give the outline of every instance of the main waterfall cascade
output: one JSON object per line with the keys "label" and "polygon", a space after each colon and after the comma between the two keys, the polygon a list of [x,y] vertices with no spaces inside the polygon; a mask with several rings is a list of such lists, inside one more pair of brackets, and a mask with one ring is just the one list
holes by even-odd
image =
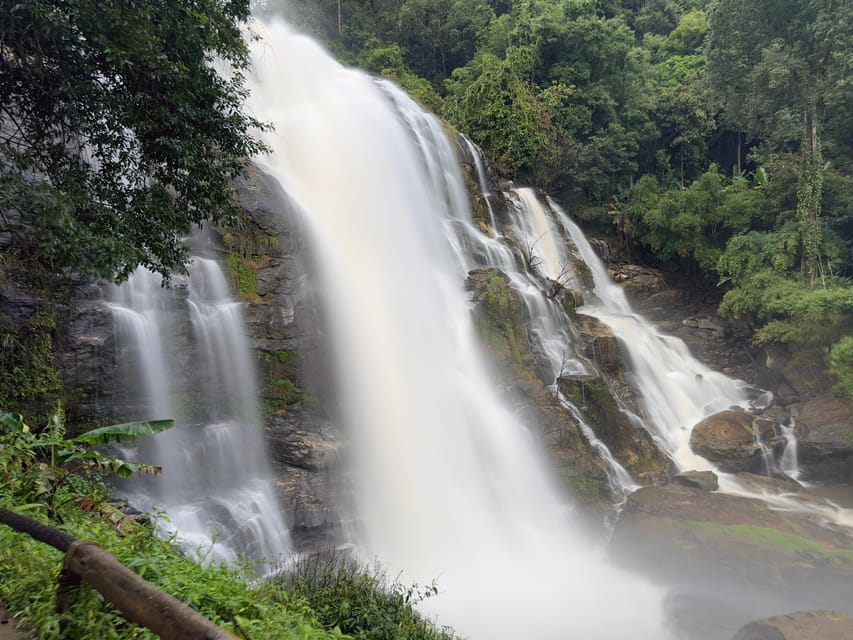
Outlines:
{"label": "main waterfall cascade", "polygon": [[266,463],[255,373],[240,304],[230,298],[227,283],[217,262],[194,256],[186,279],[176,275],[171,289],[162,288],[159,276],[140,267],[123,286],[113,288],[111,298],[121,365],[127,376],[133,417],[148,419],[175,418],[173,429],[128,446],[127,457],[164,467],[162,477],[132,480],[123,489],[130,503],[139,509],[165,511],[164,529],[175,533],[188,551],[232,561],[240,555],[277,562],[290,554],[289,532],[278,505],[273,476]]}
{"label": "main waterfall cascade", "polygon": [[[424,604],[441,619],[468,637],[505,639],[565,634],[602,640],[634,637],[652,640],[665,637],[660,589],[607,563],[598,545],[579,531],[571,506],[564,502],[543,470],[547,467],[530,432],[503,405],[484,367],[462,283],[469,269],[486,260],[510,260],[509,250],[474,227],[456,157],[438,122],[389,85],[380,85],[361,73],[341,67],[309,39],[294,34],[283,24],[272,24],[252,46],[254,67],[249,105],[253,115],[276,125],[264,138],[272,152],[261,161],[302,210],[312,238],[336,359],[342,418],[357,458],[357,501],[363,520],[360,544],[366,552],[414,581],[439,579],[442,594]],[[543,311],[539,328],[544,343],[567,330],[555,315]],[[522,291],[535,286],[515,268],[510,276]]]}

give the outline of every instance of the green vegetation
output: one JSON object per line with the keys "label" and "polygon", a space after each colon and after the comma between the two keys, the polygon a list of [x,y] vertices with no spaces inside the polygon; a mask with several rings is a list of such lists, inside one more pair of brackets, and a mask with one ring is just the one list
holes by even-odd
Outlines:
{"label": "green vegetation", "polygon": [[55,360],[53,339],[56,323],[49,311],[40,308],[29,319],[14,325],[5,315],[0,315],[0,407],[13,411],[30,411],[38,421],[45,422],[60,400],[63,388]]}
{"label": "green vegetation", "polygon": [[295,384],[294,379],[298,379],[298,372],[301,365],[302,355],[298,350],[290,349],[282,349],[274,352],[258,352],[264,384],[261,395],[265,413],[270,414],[284,410],[290,406],[299,405],[304,406],[316,401]]}
{"label": "green vegetation", "polygon": [[567,478],[572,487],[577,494],[588,497],[597,497],[605,493],[606,489],[605,483],[602,479],[582,474],[576,475],[568,475]]}
{"label": "green vegetation", "polygon": [[242,298],[251,300],[257,296],[257,280],[256,269],[250,260],[237,251],[230,251],[227,257],[227,264],[236,293]]}
{"label": "green vegetation", "polygon": [[472,282],[476,299],[482,303],[482,311],[476,321],[480,337],[495,355],[508,356],[515,365],[524,366],[528,352],[526,332],[524,325],[525,308],[511,287],[505,275],[497,270],[483,270]]}
{"label": "green vegetation", "polygon": [[286,378],[272,379],[267,386],[263,388],[262,395],[265,413],[274,413],[293,405],[300,405],[304,404],[308,401],[308,397],[290,380]]}
{"label": "green vegetation", "polygon": [[[155,468],[118,461],[92,450],[88,445],[146,435],[172,426],[170,421],[113,425],[67,441],[61,420],[56,418],[42,431],[32,429],[17,415],[0,413],[0,507],[23,513],[82,539],[95,541],[143,578],[185,602],[219,626],[254,640],[321,640],[335,638],[450,640],[451,633],[435,630],[412,609],[419,599],[436,593],[434,585],[423,589],[390,583],[352,563],[330,562],[324,559],[302,561],[293,576],[259,583],[250,562],[232,568],[211,561],[209,548],[182,551],[172,540],[161,539],[147,516],[134,518],[110,500],[110,491],[99,476],[105,472],[153,472]],[[62,565],[62,553],[0,524],[0,597],[20,623],[37,638],[155,638],[150,632],[124,620],[101,596],[84,583],[66,595],[71,606],[63,614],[56,611],[57,575]]]}
{"label": "green vegetation", "polygon": [[853,563],[853,550],[847,549],[836,549],[831,546],[790,533],[771,528],[756,525],[738,524],[724,524],[709,522],[695,522],[694,525],[703,531],[716,536],[735,539],[738,544],[752,545],[792,554],[815,553],[827,558],[837,558],[849,563]]}
{"label": "green vegetation", "polygon": [[[235,213],[232,178],[243,172],[246,158],[261,149],[247,131],[260,124],[244,113],[242,80],[248,52],[239,26],[249,17],[250,0],[153,1],[140,3],[81,0],[35,0],[23,3],[4,3],[0,9],[0,190],[0,211],[21,216],[15,240],[22,261],[37,263],[57,274],[74,272],[122,281],[140,263],[168,277],[171,270],[184,266],[188,253],[181,240],[193,223],[230,219]],[[233,73],[226,78],[213,69],[215,59],[230,66]]]}
{"label": "green vegetation", "polygon": [[292,572],[282,580],[293,595],[306,599],[324,626],[337,628],[358,640],[388,640],[396,638],[411,640],[453,640],[456,636],[447,628],[438,629],[419,615],[413,608],[420,602],[439,593],[436,583],[423,587],[402,585],[398,580],[391,580],[381,568],[371,569],[343,553],[334,551],[307,557],[298,561]]}
{"label": "green vegetation", "polygon": [[834,345],[829,355],[830,370],[839,380],[838,384],[834,387],[834,391],[837,395],[842,396],[853,397],[853,336],[847,336]]}
{"label": "green vegetation", "polygon": [[[413,76],[430,85],[419,89],[425,104],[480,145],[506,176],[546,189],[575,215],[619,233],[626,245],[640,248],[650,259],[672,261],[710,286],[717,281],[727,294],[721,312],[750,320],[758,330],[758,341],[786,343],[794,351],[819,348],[838,381],[837,393],[847,393],[842,341],[853,334],[846,298],[853,289],[853,150],[849,133],[853,125],[852,42],[853,8],[849,3],[794,0],[743,2],[739,0],[375,0],[360,3],[288,1],[287,17],[320,37],[345,63],[362,64],[374,58],[388,61],[366,67],[414,86]],[[261,2],[267,13],[278,12],[276,0]]]}

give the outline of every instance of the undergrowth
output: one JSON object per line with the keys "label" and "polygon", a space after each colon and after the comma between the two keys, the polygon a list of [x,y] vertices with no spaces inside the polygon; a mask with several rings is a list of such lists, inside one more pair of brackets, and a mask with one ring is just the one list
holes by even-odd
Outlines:
{"label": "undergrowth", "polygon": [[327,628],[337,628],[358,640],[454,640],[458,637],[447,627],[437,627],[423,617],[414,607],[426,599],[438,595],[438,588],[434,582],[427,586],[402,584],[398,579],[391,579],[381,567],[371,568],[346,553],[332,549],[328,551],[299,559],[288,574],[281,577],[278,582],[294,595],[304,598],[312,607],[321,623]]}
{"label": "undergrowth", "polygon": [[[19,512],[81,539],[94,541],[143,578],[192,607],[214,623],[247,640],[329,640],[345,638],[403,640],[451,640],[450,634],[434,630],[412,607],[421,596],[416,587],[406,589],[395,582],[389,584],[375,574],[360,573],[364,568],[323,557],[297,563],[292,576],[259,582],[251,562],[230,566],[210,560],[210,549],[182,550],[174,541],[160,538],[150,515],[136,519],[111,502],[111,491],[100,475],[81,469],[57,471],[55,454],[62,441],[64,429],[56,423],[38,433],[8,418],[11,414],[2,414],[8,419],[0,421],[0,507]],[[57,580],[64,554],[6,526],[0,524],[0,598],[28,634],[39,639],[100,639],[156,638],[152,632],[128,622],[85,581],[69,596],[71,605],[63,614],[56,611]],[[312,575],[320,579],[308,579],[307,566],[314,567]],[[423,593],[434,593],[432,586]]]}

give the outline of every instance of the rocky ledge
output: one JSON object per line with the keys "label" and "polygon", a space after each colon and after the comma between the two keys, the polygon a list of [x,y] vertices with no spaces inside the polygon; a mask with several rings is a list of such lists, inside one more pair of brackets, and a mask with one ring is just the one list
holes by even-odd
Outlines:
{"label": "rocky ledge", "polygon": [[[641,489],[630,495],[615,529],[611,550],[620,562],[644,572],[671,586],[673,614],[684,636],[697,640],[729,638],[745,623],[770,615],[807,608],[837,610],[853,616],[853,534],[849,528],[831,522],[839,511],[830,503],[789,482],[743,473],[723,478],[738,494],[714,492],[707,473],[698,476],[694,473],[683,474],[693,480]],[[771,494],[784,496],[772,505],[760,498]]]}
{"label": "rocky ledge", "polygon": [[780,616],[776,616],[747,624],[738,631],[732,640],[853,640],[853,620],[836,611],[817,610],[819,611],[802,611]]}

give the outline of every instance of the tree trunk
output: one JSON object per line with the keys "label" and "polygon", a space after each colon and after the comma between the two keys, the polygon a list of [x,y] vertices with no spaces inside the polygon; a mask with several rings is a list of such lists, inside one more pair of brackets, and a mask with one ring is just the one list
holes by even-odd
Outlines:
{"label": "tree trunk", "polygon": [[817,277],[821,235],[820,215],[822,192],[822,158],[817,131],[817,123],[816,106],[811,106],[804,115],[804,133],[801,153],[802,157],[802,166],[797,195],[797,217],[801,230],[800,234],[802,247],[801,270],[807,287],[812,287]]}
{"label": "tree trunk", "polygon": [[743,175],[742,174],[741,158],[742,152],[742,134],[740,130],[737,133],[737,139],[736,150],[737,156],[736,160],[737,174],[739,176]]}

